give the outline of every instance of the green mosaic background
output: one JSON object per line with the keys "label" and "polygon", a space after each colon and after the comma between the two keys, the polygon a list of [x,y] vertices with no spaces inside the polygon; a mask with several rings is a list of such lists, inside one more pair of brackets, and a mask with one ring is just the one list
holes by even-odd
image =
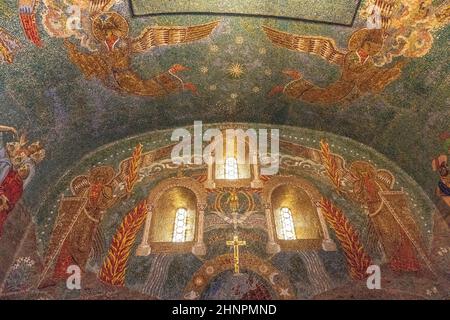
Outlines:
{"label": "green mosaic background", "polygon": [[236,14],[259,15],[283,17],[313,21],[339,24],[344,25],[351,25],[359,5],[360,0],[331,0],[327,1],[307,0],[225,0],[195,0],[191,1],[181,0],[158,1],[148,0],[130,0],[132,5],[133,13],[136,15],[159,14],[164,13],[223,13]]}
{"label": "green mosaic background", "polygon": [[[305,78],[324,87],[339,78],[339,69],[319,58],[274,47],[262,32],[261,27],[267,25],[294,33],[316,35],[335,38],[338,47],[345,48],[349,37],[355,30],[364,26],[365,22],[358,17],[353,27],[333,26],[302,21],[234,16],[188,15],[132,17],[128,1],[113,7],[129,20],[131,36],[136,36],[148,25],[190,25],[221,19],[221,24],[211,37],[195,44],[159,48],[133,58],[133,69],[148,79],[178,62],[192,68],[182,76],[199,87],[200,97],[185,93],[156,99],[123,95],[106,88],[98,81],[87,80],[68,59],[61,39],[47,37],[38,14],[38,24],[45,46],[39,49],[26,41],[16,14],[16,0],[0,0],[7,10],[0,10],[0,25],[21,41],[23,48],[12,65],[0,65],[0,123],[17,127],[27,132],[30,140],[41,140],[46,147],[48,156],[38,169],[36,177],[25,194],[25,203],[33,208],[41,206],[44,199],[52,196],[50,188],[84,156],[103,145],[128,137],[159,129],[190,125],[197,119],[207,123],[235,121],[265,123],[303,127],[348,137],[373,148],[394,162],[418,182],[429,196],[433,199],[438,177],[431,169],[431,159],[444,152],[439,133],[450,129],[450,63],[448,47],[450,28],[444,28],[435,34],[434,45],[428,56],[412,60],[404,70],[400,79],[387,87],[385,91],[376,96],[369,96],[346,105],[317,106],[283,97],[268,98],[267,94],[275,85],[287,83],[281,71],[285,69],[301,70]],[[233,63],[241,63],[245,72],[241,78],[233,79],[226,72]]]}

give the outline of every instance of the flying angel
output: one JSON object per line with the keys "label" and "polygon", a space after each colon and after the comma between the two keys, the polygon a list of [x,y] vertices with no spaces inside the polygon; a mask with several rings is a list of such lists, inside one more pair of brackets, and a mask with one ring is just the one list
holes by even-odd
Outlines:
{"label": "flying angel", "polygon": [[[72,35],[76,35],[83,27],[83,23],[87,21],[92,17],[108,10],[118,1],[116,0],[42,0],[44,8],[42,15],[42,23],[45,30],[50,36],[63,37],[68,37]],[[41,0],[18,0],[19,15],[23,31],[28,40],[35,44],[38,47],[43,47],[43,42],[40,36],[36,20],[37,12]]]}
{"label": "flying angel", "polygon": [[382,49],[384,40],[384,31],[380,29],[361,29],[354,32],[348,43],[348,50],[343,50],[338,47],[333,39],[316,36],[307,36],[288,33],[264,26],[264,32],[272,43],[276,46],[299,52],[318,56],[330,63],[338,66],[341,70],[341,76],[339,80],[325,88],[320,87],[304,79],[301,73],[295,70],[284,70],[285,74],[293,79],[287,85],[274,87],[268,96],[272,96],[282,93],[290,97],[310,103],[325,105],[340,102],[354,92],[358,96],[368,93],[379,93],[389,84],[398,78],[401,74],[401,70],[404,65],[404,61],[399,62],[390,68],[382,68],[375,65],[372,59]]}
{"label": "flying angel", "polygon": [[131,59],[134,55],[144,53],[157,47],[171,45],[191,43],[208,37],[218,25],[219,21],[212,22],[200,25],[182,27],[174,26],[153,26],[145,28],[137,38],[130,38],[128,22],[121,15],[115,12],[108,12],[98,15],[92,22],[92,34],[101,46],[99,51],[91,53],[79,51],[74,44],[66,40],[65,42],[70,60],[78,66],[85,76],[89,79],[95,78],[101,80],[106,86],[121,92],[141,96],[161,97],[176,92],[188,90],[197,95],[197,87],[191,83],[185,83],[176,73],[189,69],[181,64],[173,65],[169,70],[151,79],[144,79],[131,68]]}

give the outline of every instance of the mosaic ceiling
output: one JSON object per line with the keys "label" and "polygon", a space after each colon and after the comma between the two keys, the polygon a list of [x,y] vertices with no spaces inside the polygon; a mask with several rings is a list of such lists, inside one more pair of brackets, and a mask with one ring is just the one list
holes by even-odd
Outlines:
{"label": "mosaic ceiling", "polygon": [[[276,299],[335,298],[340,296],[381,297],[448,298],[448,215],[450,204],[448,157],[450,150],[450,82],[449,73],[450,0],[330,0],[242,1],[224,1],[60,0],[0,0],[0,142],[6,147],[0,149],[0,293],[6,297],[63,299],[124,297],[151,299]],[[272,177],[259,173],[257,165],[245,167],[249,176],[224,178],[238,182],[219,186],[220,177],[228,177],[227,166],[219,173],[210,166],[176,167],[169,159],[172,128],[191,128],[195,120],[211,127],[280,128],[281,146],[280,175]],[[372,296],[362,284],[372,263],[382,265],[389,288]],[[79,291],[68,291],[63,280],[71,264],[82,268],[88,286]],[[241,268],[247,272],[240,280],[234,276]],[[243,248],[241,265],[238,250]]]}
{"label": "mosaic ceiling", "polygon": [[[414,1],[402,1],[408,10],[392,16],[388,39],[384,40],[384,47],[376,56],[380,72],[390,69],[390,75],[354,90],[355,79],[346,84],[340,80],[342,71],[340,63],[273,40],[285,32],[285,42],[294,43],[293,37],[297,35],[330,40],[319,44],[336,55],[346,54],[350,42],[362,35],[354,33],[367,25],[366,7],[371,3],[362,3],[352,27],[321,23],[257,17],[208,15],[132,16],[129,1],[111,1],[103,8],[80,7],[82,20],[74,20],[68,4],[62,1],[45,1],[32,7],[36,21],[36,34],[28,30],[29,41],[21,25],[15,1],[1,0],[0,25],[5,46],[14,62],[1,64],[0,81],[1,124],[14,126],[27,133],[30,139],[39,140],[46,146],[48,158],[39,171],[39,183],[35,187],[42,191],[87,152],[114,140],[154,129],[192,124],[195,119],[207,122],[235,121],[285,124],[331,132],[350,137],[380,151],[404,169],[432,195],[436,179],[429,162],[444,149],[439,135],[449,129],[448,34],[448,14],[443,1],[424,1],[424,8],[418,7]],[[129,84],[127,88],[118,88],[113,85],[92,70],[84,70],[75,54],[98,52],[101,45],[86,17],[89,10],[114,11],[126,30],[126,36],[137,41],[147,26],[195,26],[217,22],[204,31],[197,41],[169,46],[149,45],[126,54],[127,67],[138,82],[167,72],[175,64],[187,68],[177,74],[187,87],[168,89],[168,93],[138,92],[139,83]],[[276,92],[277,85],[283,86],[300,76],[304,81],[297,82],[284,92]],[[328,1],[315,1],[317,7],[329,7]],[[301,94],[302,86],[313,87],[306,95]],[[337,9],[335,17],[342,17]],[[323,93],[319,87],[328,88]]]}

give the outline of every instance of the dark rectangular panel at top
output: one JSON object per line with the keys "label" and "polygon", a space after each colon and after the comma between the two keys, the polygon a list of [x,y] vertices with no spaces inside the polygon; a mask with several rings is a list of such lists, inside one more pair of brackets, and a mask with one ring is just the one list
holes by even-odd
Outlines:
{"label": "dark rectangular panel at top", "polygon": [[360,0],[130,0],[132,4],[133,13],[138,16],[147,15],[185,13],[240,14],[249,15],[280,17],[313,21],[344,25],[351,25],[354,17],[358,9]]}

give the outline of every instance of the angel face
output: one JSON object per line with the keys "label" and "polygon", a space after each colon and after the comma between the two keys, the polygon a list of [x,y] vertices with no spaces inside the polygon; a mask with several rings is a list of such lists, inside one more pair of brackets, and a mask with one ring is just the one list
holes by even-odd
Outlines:
{"label": "angel face", "polygon": [[372,57],[379,53],[381,50],[383,46],[383,33],[381,30],[371,29],[369,30],[363,30],[364,33],[362,33],[363,37],[360,40],[360,49],[364,50],[368,55]]}
{"label": "angel face", "polygon": [[28,164],[24,164],[22,165],[21,165],[17,171],[17,172],[22,179],[23,180],[24,180],[28,177],[30,173],[30,169]]}
{"label": "angel face", "polygon": [[381,43],[368,40],[369,41],[365,41],[362,46],[362,49],[367,52],[369,56],[373,56],[377,54],[381,51],[382,47],[382,45]]}
{"label": "angel face", "polygon": [[98,41],[105,42],[109,50],[113,50],[116,43],[122,38],[127,37],[129,29],[127,21],[119,14],[115,12],[110,12],[97,16],[92,23],[92,27],[93,33]]}
{"label": "angel face", "polygon": [[92,169],[89,176],[89,183],[92,185],[105,185],[111,182],[111,181],[114,177],[115,173],[113,168],[109,167],[97,167],[93,169]]}

